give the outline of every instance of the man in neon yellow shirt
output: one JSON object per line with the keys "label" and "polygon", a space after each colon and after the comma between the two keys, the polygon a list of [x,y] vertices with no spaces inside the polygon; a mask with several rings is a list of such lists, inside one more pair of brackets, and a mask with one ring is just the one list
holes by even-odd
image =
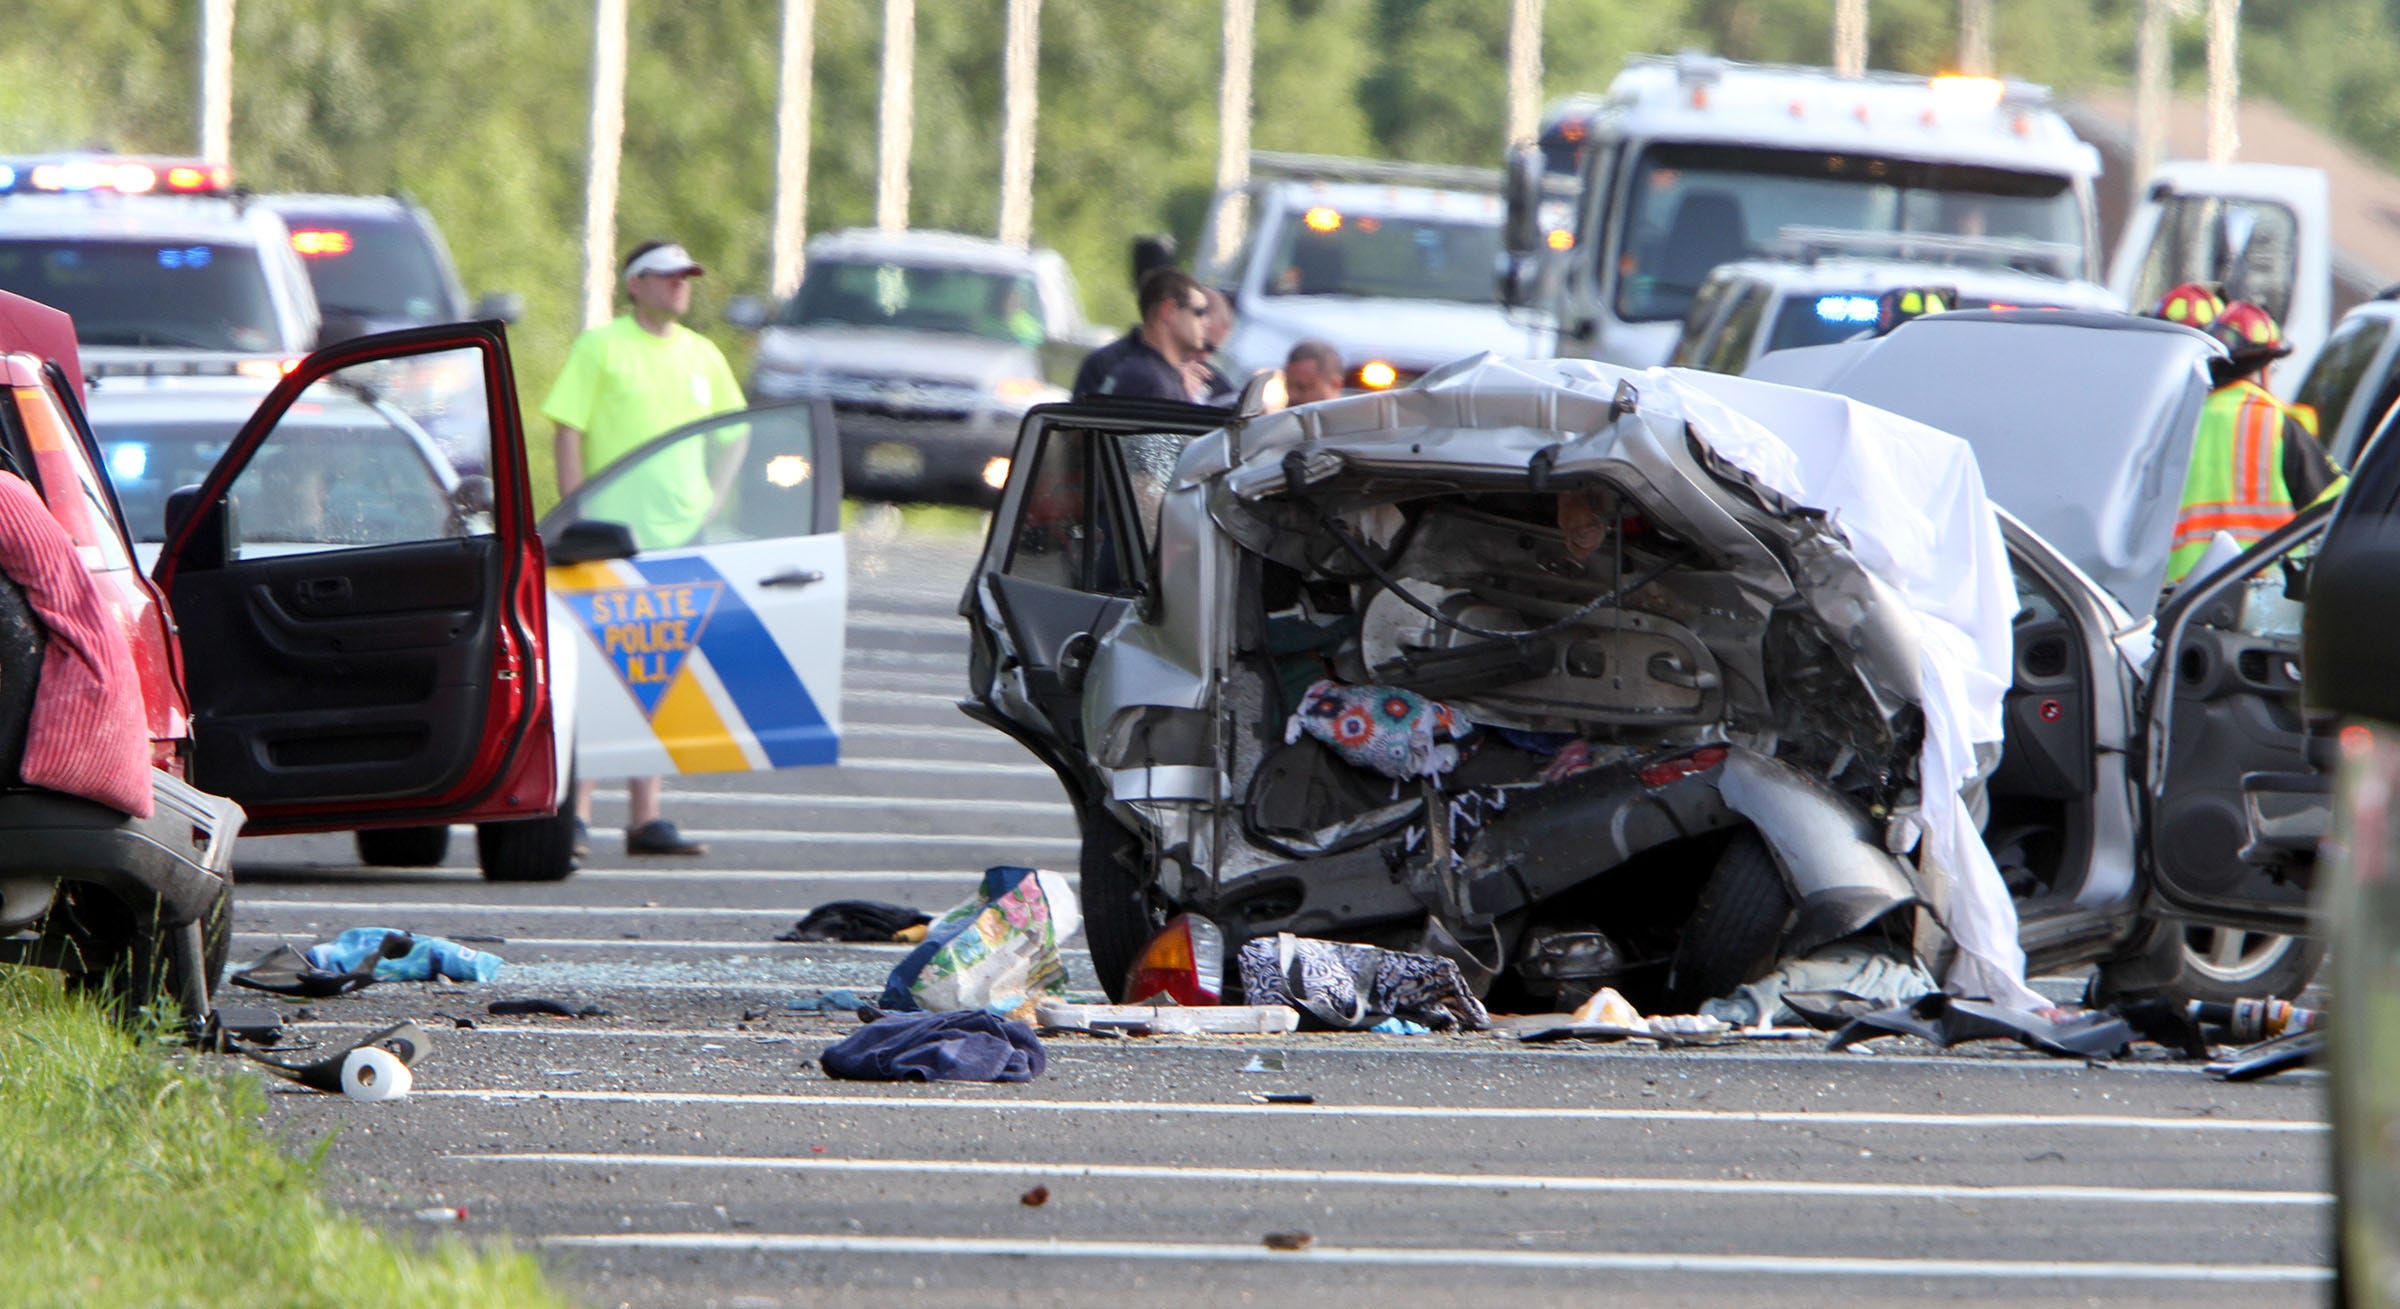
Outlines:
{"label": "man in neon yellow shirt", "polygon": [[[655,437],[691,421],[743,407],[745,400],[722,353],[713,343],[680,324],[691,304],[691,279],[705,272],[679,244],[651,240],[635,247],[622,266],[631,312],[579,336],[541,411],[556,424],[556,469],[562,496]],[[586,504],[586,517],[626,523],[644,550],[687,545],[723,491],[702,440],[688,440],[650,457]],[[628,780],[627,854],[699,855],[706,847],[684,837],[660,812],[661,780],[652,776]],[[591,785],[583,783],[575,799],[580,822],[589,822]],[[719,458],[726,473],[739,461]]]}

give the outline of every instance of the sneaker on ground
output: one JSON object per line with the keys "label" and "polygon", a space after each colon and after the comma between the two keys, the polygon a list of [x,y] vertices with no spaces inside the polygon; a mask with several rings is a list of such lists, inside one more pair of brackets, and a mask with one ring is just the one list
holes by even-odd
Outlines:
{"label": "sneaker on ground", "polygon": [[671,820],[658,819],[628,830],[626,834],[626,850],[628,855],[657,855],[696,856],[706,853],[706,844],[683,837]]}

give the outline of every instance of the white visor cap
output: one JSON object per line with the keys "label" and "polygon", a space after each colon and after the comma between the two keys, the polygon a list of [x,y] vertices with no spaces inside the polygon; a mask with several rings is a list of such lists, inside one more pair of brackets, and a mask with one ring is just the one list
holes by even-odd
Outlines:
{"label": "white visor cap", "polygon": [[678,244],[667,244],[647,251],[626,265],[624,275],[628,281],[637,276],[650,274],[665,275],[704,275],[705,269],[691,258],[686,250]]}

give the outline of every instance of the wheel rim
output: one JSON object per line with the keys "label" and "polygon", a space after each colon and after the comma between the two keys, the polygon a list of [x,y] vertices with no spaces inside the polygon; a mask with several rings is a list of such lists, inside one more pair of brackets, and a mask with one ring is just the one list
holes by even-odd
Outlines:
{"label": "wheel rim", "polygon": [[2226,928],[2187,928],[2183,946],[2191,970],[2218,982],[2241,983],[2257,978],[2278,965],[2297,943],[2294,937]]}

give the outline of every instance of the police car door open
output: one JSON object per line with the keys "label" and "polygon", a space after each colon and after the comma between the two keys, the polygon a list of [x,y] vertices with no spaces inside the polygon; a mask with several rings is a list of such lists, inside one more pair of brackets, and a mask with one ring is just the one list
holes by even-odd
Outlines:
{"label": "police car door open", "polygon": [[549,574],[554,628],[573,631],[581,660],[575,722],[577,771],[581,779],[775,769],[837,762],[846,591],[845,552],[839,529],[839,464],[831,414],[820,402],[798,402],[717,415],[671,431],[608,466],[556,507],[542,524],[553,558]]}

